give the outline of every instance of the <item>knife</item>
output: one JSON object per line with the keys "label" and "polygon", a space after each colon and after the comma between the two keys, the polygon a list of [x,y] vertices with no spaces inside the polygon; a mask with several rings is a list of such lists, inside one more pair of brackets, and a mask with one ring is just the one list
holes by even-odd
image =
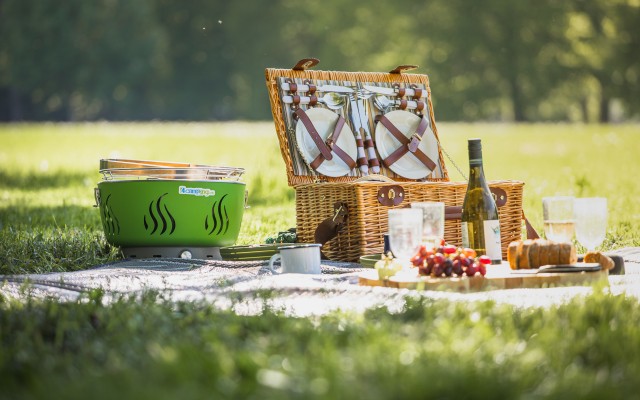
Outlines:
{"label": "knife", "polygon": [[359,113],[359,108],[357,103],[356,96],[353,94],[349,96],[350,102],[350,115],[351,119],[355,132],[356,141],[357,147],[357,160],[359,168],[363,175],[368,175],[368,164],[366,156],[365,156],[363,139],[360,131],[362,127],[362,121],[359,115],[354,115]]}
{"label": "knife", "polygon": [[357,102],[360,109],[359,114],[360,118],[361,126],[364,132],[364,140],[365,138],[364,146],[367,154],[368,162],[371,167],[372,172],[379,175],[380,171],[379,163],[376,156],[372,138],[369,128],[365,105],[362,99]]}
{"label": "knife", "polygon": [[[316,87],[316,91],[321,92],[326,92],[347,93],[352,93],[355,91],[352,89],[344,86],[334,85],[324,85]],[[305,92],[309,92],[309,86],[304,84],[296,84],[297,88],[297,91]],[[289,92],[290,88],[289,83],[283,83],[281,86],[282,89]]]}
{"label": "knife", "polygon": [[[398,90],[393,88],[383,87],[368,85],[363,85],[363,88],[369,91],[374,93],[381,94],[389,96],[396,96]],[[405,88],[405,96],[412,97],[415,93],[414,89],[409,88]],[[428,91],[424,90],[422,92],[422,97],[426,97]]]}
{"label": "knife", "polygon": [[510,272],[513,274],[526,274],[549,273],[565,273],[588,272],[599,271],[601,268],[600,264],[596,263],[575,263],[577,264],[559,265],[551,265],[541,266],[540,268],[536,269],[511,270]]}

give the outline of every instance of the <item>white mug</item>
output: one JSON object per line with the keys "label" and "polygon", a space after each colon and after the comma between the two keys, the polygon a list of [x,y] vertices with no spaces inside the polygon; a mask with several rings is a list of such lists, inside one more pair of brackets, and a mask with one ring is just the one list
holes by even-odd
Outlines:
{"label": "white mug", "polygon": [[[279,248],[279,252],[275,254],[270,258],[268,268],[275,273],[289,273],[312,274],[321,274],[321,269],[320,244],[298,244],[300,245],[284,246]],[[279,258],[281,261],[281,272],[274,268],[274,264]]]}

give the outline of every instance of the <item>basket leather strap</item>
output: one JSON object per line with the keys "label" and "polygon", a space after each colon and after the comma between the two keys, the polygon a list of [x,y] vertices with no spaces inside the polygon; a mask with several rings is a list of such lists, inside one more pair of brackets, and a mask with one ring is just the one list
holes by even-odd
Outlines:
{"label": "basket leather strap", "polygon": [[422,137],[428,126],[428,122],[427,118],[422,117],[418,126],[416,130],[415,134],[412,135],[410,143],[408,145],[408,150],[414,154],[418,148],[421,141]]}
{"label": "basket leather strap", "polygon": [[331,151],[323,141],[310,119],[304,110],[298,108],[295,113],[299,119],[304,125],[320,152],[326,160],[331,160],[333,157]]}
{"label": "basket leather strap", "polygon": [[394,151],[386,158],[383,161],[388,167],[406,154],[408,152],[410,152],[416,156],[429,170],[433,171],[436,167],[436,163],[432,160],[418,148],[421,140],[428,126],[428,121],[426,116],[423,116],[415,132],[410,140],[401,132],[393,124],[384,114],[379,120],[402,145]]}
{"label": "basket leather strap", "polygon": [[460,220],[462,215],[462,206],[445,206],[445,220]]}
{"label": "basket leather strap", "polygon": [[369,167],[379,167],[380,165],[379,161],[375,154],[375,144],[373,140],[369,134],[368,138],[364,138],[364,146],[367,150],[371,149],[373,152],[368,161],[369,165]]}
{"label": "basket leather strap", "polygon": [[362,168],[364,168],[363,174],[368,174],[368,161],[365,154],[364,148],[364,142],[361,134],[358,134],[355,139],[356,139],[356,144],[358,151],[357,165]]}
{"label": "basket leather strap", "polygon": [[[345,120],[342,116],[338,115],[337,121],[333,131],[326,140],[326,144],[328,148],[332,151],[347,164],[347,166],[351,169],[355,168],[356,162],[352,158],[337,145],[337,141],[345,124]],[[310,164],[311,168],[316,169],[323,163],[326,159],[321,152]]]}

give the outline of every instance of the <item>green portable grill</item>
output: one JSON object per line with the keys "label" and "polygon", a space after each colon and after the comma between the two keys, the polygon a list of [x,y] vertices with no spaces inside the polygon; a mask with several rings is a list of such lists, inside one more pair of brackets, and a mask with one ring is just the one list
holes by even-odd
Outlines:
{"label": "green portable grill", "polygon": [[110,244],[120,247],[127,258],[146,258],[163,257],[174,258],[221,259],[219,248],[233,245],[237,240],[247,199],[245,184],[239,180],[245,169],[240,168],[148,161],[103,159],[100,163],[100,172],[103,178],[95,190],[96,205],[100,210],[101,219],[106,239]]}

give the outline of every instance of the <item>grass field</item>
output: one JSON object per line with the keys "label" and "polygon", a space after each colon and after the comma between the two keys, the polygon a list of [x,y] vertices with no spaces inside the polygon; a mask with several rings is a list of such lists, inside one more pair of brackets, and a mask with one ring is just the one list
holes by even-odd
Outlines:
{"label": "grass field", "polygon": [[[313,320],[290,318],[267,308],[261,316],[242,317],[198,303],[172,303],[162,300],[162,294],[148,294],[140,298],[124,298],[114,304],[104,304],[96,291],[77,303],[61,304],[31,299],[26,288],[23,300],[0,300],[0,397],[78,398],[89,393],[98,398],[252,397],[261,398],[409,398],[420,397],[637,398],[639,392],[640,350],[640,308],[636,299],[599,293],[547,310],[522,310],[486,303],[413,302],[397,314],[379,308],[362,315],[334,314]],[[93,197],[99,158],[113,157],[162,160],[245,167],[251,207],[245,214],[239,244],[259,243],[273,233],[295,226],[294,191],[287,187],[285,170],[272,123],[183,124],[179,123],[123,124],[72,124],[0,125],[0,274],[77,270],[120,258],[119,252],[105,243]],[[542,231],[541,198],[548,195],[603,196],[609,200],[609,227],[603,250],[640,245],[640,186],[635,182],[640,163],[637,153],[640,125],[532,125],[439,123],[441,145],[466,174],[466,138],[482,137],[487,178],[525,180],[524,209],[534,226]],[[445,160],[452,180],[463,180],[450,160]]]}
{"label": "grass field", "polygon": [[[175,161],[244,167],[251,208],[245,214],[239,244],[259,243],[273,233],[295,226],[294,191],[286,185],[286,175],[273,124],[261,123],[182,124],[176,123],[139,124],[7,125],[0,127],[0,252],[3,256],[0,272],[9,273],[83,268],[117,257],[116,252],[99,239],[101,231],[97,209],[93,208],[93,189],[100,178],[97,170],[99,159],[111,157]],[[640,244],[640,186],[635,182],[640,163],[636,150],[640,132],[639,125],[520,125],[498,124],[443,124],[438,125],[442,145],[453,161],[467,174],[466,138],[479,137],[483,140],[486,173],[489,179],[514,179],[525,181],[524,210],[535,227],[541,232],[541,197],[553,195],[603,196],[608,198],[610,214],[608,235],[603,248],[610,249]],[[464,180],[451,161],[445,159],[452,180]]]}

